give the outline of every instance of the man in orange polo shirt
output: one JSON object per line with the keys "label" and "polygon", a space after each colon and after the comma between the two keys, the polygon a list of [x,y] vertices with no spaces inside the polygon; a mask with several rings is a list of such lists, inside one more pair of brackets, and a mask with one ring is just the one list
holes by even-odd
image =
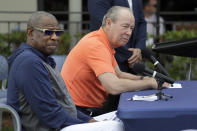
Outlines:
{"label": "man in orange polo shirt", "polygon": [[125,45],[128,41],[131,35],[134,28],[134,24],[135,22],[134,17],[130,9],[126,7],[114,6],[107,13],[103,18],[102,27],[98,30],[90,33],[81,39],[78,43],[72,50],[67,57],[62,69],[61,74],[72,97],[75,103],[80,110],[87,114],[88,114],[90,110],[94,109],[93,111],[94,115],[98,115],[106,112],[102,110],[103,104],[107,98],[108,94],[119,94],[123,92],[141,90],[145,89],[150,88],[156,89],[158,85],[154,78],[145,77],[142,79],[138,76],[123,72],[121,72],[114,57],[115,50],[113,49]]}

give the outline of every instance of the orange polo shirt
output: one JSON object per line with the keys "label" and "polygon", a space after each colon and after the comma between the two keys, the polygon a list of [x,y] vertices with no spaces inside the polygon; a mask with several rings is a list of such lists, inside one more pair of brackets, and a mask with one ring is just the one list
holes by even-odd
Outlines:
{"label": "orange polo shirt", "polygon": [[101,27],[99,30],[92,32],[88,34],[79,41],[77,45],[73,48],[67,57],[62,69],[61,74],[63,78],[75,104],[79,106],[88,107],[102,107],[102,103],[106,100],[107,94],[107,93],[103,87],[98,79],[98,76],[106,72],[110,72],[115,74],[115,68],[117,65],[117,63],[114,57],[115,50],[110,47],[109,42],[105,33]]}

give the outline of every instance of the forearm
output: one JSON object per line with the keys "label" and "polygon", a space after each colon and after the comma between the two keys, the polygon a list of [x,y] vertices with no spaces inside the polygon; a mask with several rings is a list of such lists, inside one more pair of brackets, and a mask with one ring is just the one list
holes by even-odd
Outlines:
{"label": "forearm", "polygon": [[140,80],[141,76],[134,75],[130,73],[122,72],[120,72],[118,76],[120,79],[124,79],[135,80]]}
{"label": "forearm", "polygon": [[119,94],[123,92],[132,91],[136,91],[148,89],[153,88],[153,84],[152,81],[148,80],[132,80],[124,79],[120,79],[113,83],[115,85],[112,85],[113,89],[115,93],[115,94]]}
{"label": "forearm", "polygon": [[119,79],[123,79],[136,80],[140,80],[140,77],[142,76],[138,76],[133,74],[120,71],[119,67],[118,66],[115,68],[117,76]]}
{"label": "forearm", "polygon": [[157,88],[157,83],[154,78],[148,78],[141,80],[134,80],[118,78],[117,76],[111,73],[106,73],[104,74],[103,74],[99,76],[99,80],[100,80],[102,85],[109,94],[119,94],[123,92],[132,91],[142,90],[150,88]]}

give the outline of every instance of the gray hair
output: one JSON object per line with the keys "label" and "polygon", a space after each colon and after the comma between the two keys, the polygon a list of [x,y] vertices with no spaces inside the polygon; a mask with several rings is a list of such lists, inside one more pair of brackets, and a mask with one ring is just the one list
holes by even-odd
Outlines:
{"label": "gray hair", "polygon": [[129,9],[131,8],[120,6],[112,6],[107,12],[104,16],[103,19],[102,23],[102,27],[104,27],[106,24],[106,19],[109,18],[113,21],[111,22],[115,22],[117,20],[120,10],[123,10],[124,9],[129,11],[133,14],[131,10]]}
{"label": "gray hair", "polygon": [[30,28],[36,26],[38,24],[39,24],[40,21],[42,17],[46,17],[45,16],[56,19],[57,18],[53,15],[47,12],[43,11],[40,11],[33,13],[30,18],[27,24],[27,28]]}

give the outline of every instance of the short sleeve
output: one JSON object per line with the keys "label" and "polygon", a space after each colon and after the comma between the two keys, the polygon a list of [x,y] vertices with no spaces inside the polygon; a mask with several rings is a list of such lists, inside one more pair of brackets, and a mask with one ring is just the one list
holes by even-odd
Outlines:
{"label": "short sleeve", "polygon": [[114,57],[109,50],[104,44],[102,45],[103,44],[96,46],[90,49],[90,50],[87,54],[87,60],[86,58],[88,66],[91,68],[96,75],[96,76],[100,76],[98,75],[108,72],[110,72],[115,74],[115,67],[117,64]]}

